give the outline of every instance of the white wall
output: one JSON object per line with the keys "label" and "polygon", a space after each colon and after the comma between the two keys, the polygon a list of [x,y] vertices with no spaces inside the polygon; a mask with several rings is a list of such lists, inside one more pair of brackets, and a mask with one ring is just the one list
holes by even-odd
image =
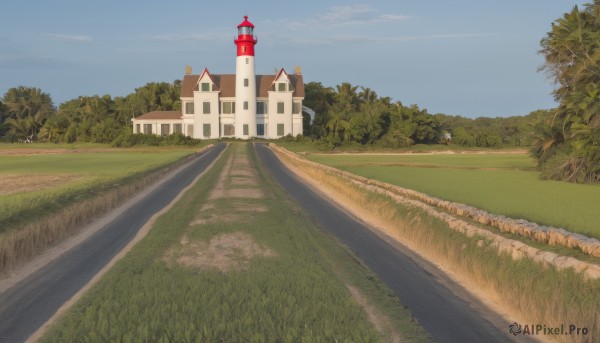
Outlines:
{"label": "white wall", "polygon": [[[199,81],[199,90],[194,92],[194,118],[193,122],[194,128],[194,138],[203,139],[214,139],[219,138],[219,91],[212,91],[213,83],[209,76],[205,73]],[[203,130],[203,124],[207,124],[211,125],[210,137],[204,137]],[[210,102],[210,114],[204,114],[203,109],[203,102]],[[201,83],[210,83],[211,90],[207,91],[202,91]]]}
{"label": "white wall", "polygon": [[[235,125],[235,136],[238,138],[247,139],[256,136],[256,79],[254,61],[254,57],[241,55],[236,58],[236,102]],[[248,135],[243,135],[243,128],[244,124],[248,124]],[[244,110],[244,102],[247,102],[248,108]],[[246,78],[248,81],[248,86],[243,85]]]}

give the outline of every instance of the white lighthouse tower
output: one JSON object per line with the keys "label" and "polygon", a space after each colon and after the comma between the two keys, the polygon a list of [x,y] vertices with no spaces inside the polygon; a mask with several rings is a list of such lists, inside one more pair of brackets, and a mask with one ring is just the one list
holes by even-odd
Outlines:
{"label": "white lighthouse tower", "polygon": [[256,98],[257,94],[256,87],[255,62],[254,55],[254,45],[258,42],[254,35],[254,25],[248,21],[248,17],[244,15],[244,21],[237,26],[238,30],[238,38],[234,40],[237,47],[235,92],[235,138],[248,139],[257,135],[256,114]]}

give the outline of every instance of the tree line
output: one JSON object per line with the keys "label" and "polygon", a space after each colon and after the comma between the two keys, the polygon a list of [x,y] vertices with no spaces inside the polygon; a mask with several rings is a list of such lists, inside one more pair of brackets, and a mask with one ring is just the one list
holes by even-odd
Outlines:
{"label": "tree line", "polygon": [[441,114],[432,114],[417,105],[404,106],[400,101],[392,102],[391,97],[379,97],[373,89],[344,83],[333,88],[324,86],[319,82],[310,82],[305,85],[305,97],[304,104],[316,112],[315,120],[308,131],[308,135],[334,148],[343,145],[372,145],[387,148],[407,147],[416,144],[454,144],[466,147],[498,147],[505,146],[526,147],[531,145],[534,139],[534,126],[547,111],[535,111],[526,116],[518,116],[503,118],[488,118],[482,117],[474,119],[464,117]]}
{"label": "tree line", "polygon": [[[531,153],[537,160],[543,178],[575,182],[600,183],[600,0],[595,0],[581,9],[577,6],[553,23],[550,31],[540,42],[546,62],[542,69],[554,80],[557,86],[553,94],[560,105],[555,109],[535,111],[525,116],[474,119],[442,114],[432,114],[417,105],[407,106],[388,97],[380,97],[370,88],[345,83],[328,88],[319,82],[310,82],[305,85],[305,105],[315,111],[316,115],[312,123],[305,119],[304,134],[331,149],[344,145],[369,146],[388,148],[407,147],[416,144],[452,144],[467,147],[531,147]],[[34,139],[51,142],[95,142],[104,143],[118,141],[124,145],[131,143],[131,118],[155,110],[178,110],[182,107],[179,98],[181,81],[177,80],[172,83],[149,83],[124,97],[98,96],[82,96],[65,102],[55,108],[49,95],[37,88],[19,87],[9,89],[0,102],[0,140],[13,142]]]}
{"label": "tree line", "polygon": [[164,110],[178,110],[182,107],[179,97],[181,81],[177,80],[172,83],[160,82],[151,82],[124,97],[117,97],[113,98],[109,95],[99,96],[81,96],[75,99],[69,100],[55,107],[50,96],[39,88],[19,86],[8,90],[0,102],[0,140],[7,142],[23,141],[31,137],[41,141],[59,143],[88,142],[109,143],[115,140],[121,134],[125,135],[132,132],[131,125],[132,118],[151,111]]}
{"label": "tree line", "polygon": [[[475,119],[441,114],[431,114],[415,105],[405,106],[400,102],[392,102],[391,97],[379,97],[372,89],[344,83],[333,88],[324,86],[319,82],[310,82],[305,85],[305,105],[315,110],[316,115],[313,123],[306,122],[305,135],[333,148],[343,145],[372,145],[387,148],[406,147],[415,144],[453,144],[468,147],[530,146],[533,141],[533,127],[544,111],[538,111],[524,117],[492,118],[479,118]],[[180,110],[181,104],[179,97],[181,81],[177,80],[172,83],[148,83],[125,97],[97,96],[82,96],[65,102],[55,108],[50,95],[37,88],[21,86],[9,89],[0,102],[0,140],[9,142],[24,141],[29,136],[41,141],[60,143],[85,142],[111,143],[120,135],[131,132],[131,119],[144,113],[160,110]]]}

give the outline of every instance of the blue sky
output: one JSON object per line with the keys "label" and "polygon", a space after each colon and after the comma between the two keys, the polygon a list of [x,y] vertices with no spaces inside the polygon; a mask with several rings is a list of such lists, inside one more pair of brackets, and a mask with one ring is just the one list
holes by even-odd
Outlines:
{"label": "blue sky", "polygon": [[31,0],[6,2],[0,11],[0,97],[10,88],[21,85],[38,87],[51,95],[56,105],[80,95],[101,95],[124,96],[148,82],[181,80],[186,65],[191,65],[196,74],[206,67],[213,73],[235,73],[235,29],[247,13],[259,40],[256,50],[256,74],[269,74],[281,66],[292,72],[294,66],[301,65],[305,82],[318,81],[329,87],[345,82],[371,88],[381,96],[387,96],[406,105],[416,104],[432,113],[456,114],[470,117],[523,115],[537,109],[555,107],[551,92],[554,84],[536,69],[543,64],[539,42],[550,28],[551,23],[573,7],[588,1],[540,0],[409,0],[356,2],[340,1],[291,2],[277,1],[130,1]]}

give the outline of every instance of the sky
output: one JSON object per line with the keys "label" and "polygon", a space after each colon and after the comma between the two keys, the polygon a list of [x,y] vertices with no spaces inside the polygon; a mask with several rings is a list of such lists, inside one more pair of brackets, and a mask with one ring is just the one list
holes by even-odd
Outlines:
{"label": "sky", "polygon": [[347,82],[372,89],[380,96],[387,96],[406,105],[416,104],[429,112],[470,117],[502,117],[527,114],[533,110],[556,107],[552,95],[553,83],[539,68],[545,60],[539,53],[541,40],[551,28],[551,23],[573,8],[589,1],[549,0],[482,0],[306,1],[199,1],[112,0],[94,1],[68,0],[30,0],[5,2],[0,10],[0,97],[10,88],[20,86],[36,87],[49,94],[56,105],[79,96],[105,95],[124,96],[149,82],[170,82],[183,77],[186,65],[190,65],[196,74],[206,68],[213,74],[234,74],[236,52],[233,40],[245,14],[255,26],[255,34],[258,38],[255,61],[257,74],[272,74],[277,67],[292,73],[295,66],[301,66],[305,82],[315,81],[331,87]]}

